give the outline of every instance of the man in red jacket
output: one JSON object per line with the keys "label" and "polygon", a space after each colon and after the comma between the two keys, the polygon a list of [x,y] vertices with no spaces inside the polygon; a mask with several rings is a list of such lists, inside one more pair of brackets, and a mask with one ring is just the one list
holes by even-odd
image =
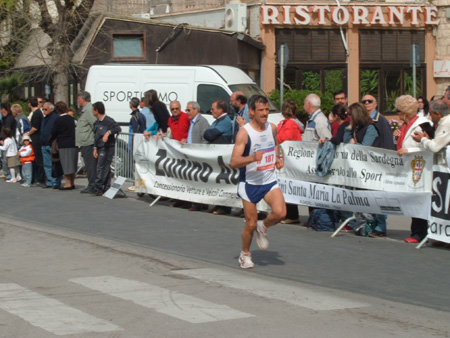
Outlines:
{"label": "man in red jacket", "polygon": [[187,139],[190,124],[190,120],[187,114],[181,111],[181,106],[179,101],[172,101],[170,104],[170,109],[172,116],[169,117],[168,124],[170,128],[172,135],[173,140],[181,141],[183,139]]}

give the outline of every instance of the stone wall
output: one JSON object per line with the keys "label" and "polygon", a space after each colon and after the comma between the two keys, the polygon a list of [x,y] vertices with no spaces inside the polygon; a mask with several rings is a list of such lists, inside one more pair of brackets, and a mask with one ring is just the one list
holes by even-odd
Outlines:
{"label": "stone wall", "polygon": [[[435,60],[445,60],[450,61],[450,19],[447,19],[447,9],[450,9],[450,1],[446,0],[439,0],[437,1],[432,1],[432,4],[438,7],[439,18],[440,20],[439,26],[435,29],[436,45],[436,51]],[[437,88],[437,94],[439,95],[444,93],[446,88],[450,85],[450,78],[436,78]],[[430,97],[434,94],[430,93]]]}

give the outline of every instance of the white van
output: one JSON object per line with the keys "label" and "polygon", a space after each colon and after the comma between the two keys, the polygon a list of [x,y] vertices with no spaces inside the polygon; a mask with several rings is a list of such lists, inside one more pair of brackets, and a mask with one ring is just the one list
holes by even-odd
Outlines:
{"label": "white van", "polygon": [[[248,98],[255,94],[264,94],[251,78],[238,68],[227,66],[188,66],[166,65],[134,65],[113,64],[92,66],[89,71],[85,88],[91,95],[91,102],[102,101],[105,105],[106,113],[122,125],[128,125],[131,111],[129,107],[129,102],[132,97],[142,98],[147,90],[153,89],[158,92],[159,99],[167,105],[172,101],[176,100],[180,102],[183,111],[189,101],[197,101],[200,105],[202,114],[208,119],[210,123],[214,120],[210,113],[211,104],[217,100],[223,100],[228,104],[233,91],[243,91]],[[283,118],[271,102],[269,120],[277,125]]]}

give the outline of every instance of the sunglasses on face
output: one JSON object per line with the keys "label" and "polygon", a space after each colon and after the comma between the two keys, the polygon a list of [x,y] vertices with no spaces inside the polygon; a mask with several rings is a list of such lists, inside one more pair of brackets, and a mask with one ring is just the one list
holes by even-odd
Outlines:
{"label": "sunglasses on face", "polygon": [[374,100],[368,99],[366,100],[361,100],[360,103],[364,104],[368,103],[371,104],[375,101]]}

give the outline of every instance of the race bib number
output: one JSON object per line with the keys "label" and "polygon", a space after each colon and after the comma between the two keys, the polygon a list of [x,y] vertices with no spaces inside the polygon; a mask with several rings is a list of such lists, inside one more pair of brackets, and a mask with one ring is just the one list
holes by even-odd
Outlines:
{"label": "race bib number", "polygon": [[263,156],[261,160],[257,162],[257,171],[260,171],[272,169],[275,167],[276,159],[276,155],[275,148],[271,148],[267,149],[262,149],[259,151],[264,151]]}

